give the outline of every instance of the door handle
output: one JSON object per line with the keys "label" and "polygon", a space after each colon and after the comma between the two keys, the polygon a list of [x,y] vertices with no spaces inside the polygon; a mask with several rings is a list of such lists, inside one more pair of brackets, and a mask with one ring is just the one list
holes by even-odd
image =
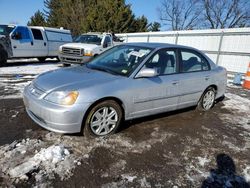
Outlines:
{"label": "door handle", "polygon": [[172,84],[174,85],[176,85],[180,82],[178,81],[173,81]]}
{"label": "door handle", "polygon": [[205,80],[209,80],[210,78],[211,77],[207,76],[206,75]]}
{"label": "door handle", "polygon": [[46,42],[44,42],[44,46],[46,46]]}
{"label": "door handle", "polygon": [[13,48],[18,48],[15,46],[13,46]]}
{"label": "door handle", "polygon": [[31,41],[31,45],[33,46],[33,41]]}

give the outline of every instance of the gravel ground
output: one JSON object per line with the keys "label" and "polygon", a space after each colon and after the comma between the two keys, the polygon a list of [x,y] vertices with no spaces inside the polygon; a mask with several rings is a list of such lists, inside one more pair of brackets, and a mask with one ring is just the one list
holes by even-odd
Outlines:
{"label": "gravel ground", "polygon": [[212,110],[202,113],[192,108],[157,115],[125,122],[118,133],[107,138],[87,139],[79,134],[69,135],[63,135],[50,132],[39,127],[26,114],[21,97],[22,88],[43,71],[60,68],[59,64],[53,63],[42,64],[27,62],[0,68],[0,150],[0,186],[35,187],[148,187],[223,187],[250,187],[250,92],[237,86],[229,85],[224,101],[217,103]]}

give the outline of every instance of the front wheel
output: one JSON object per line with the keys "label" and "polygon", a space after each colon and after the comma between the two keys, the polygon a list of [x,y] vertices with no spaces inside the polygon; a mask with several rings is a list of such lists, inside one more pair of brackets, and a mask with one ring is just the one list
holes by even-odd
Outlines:
{"label": "front wheel", "polygon": [[41,61],[41,63],[45,61],[46,59],[46,57],[41,57],[37,58],[40,63]]}
{"label": "front wheel", "polygon": [[103,102],[102,102],[93,107],[88,114],[84,125],[84,135],[87,136],[91,136],[95,137],[106,136],[112,134],[116,132],[121,122],[122,118],[122,110],[119,104],[112,100],[108,100]]}
{"label": "front wheel", "polygon": [[1,49],[0,50],[0,66],[2,66],[6,64],[8,56],[5,50]]}
{"label": "front wheel", "polygon": [[67,67],[71,66],[71,64],[65,63],[62,64],[63,67]]}
{"label": "front wheel", "polygon": [[212,108],[215,102],[215,98],[216,94],[215,89],[213,87],[209,87],[203,94],[198,104],[198,109],[202,111],[207,111]]}

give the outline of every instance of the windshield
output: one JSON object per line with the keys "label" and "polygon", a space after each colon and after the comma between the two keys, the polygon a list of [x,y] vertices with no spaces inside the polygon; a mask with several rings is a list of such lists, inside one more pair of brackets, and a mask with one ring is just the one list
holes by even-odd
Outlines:
{"label": "windshield", "polygon": [[98,35],[81,35],[75,39],[75,42],[85,43],[94,44],[100,45],[102,40],[102,36]]}
{"label": "windshield", "polygon": [[86,65],[88,68],[95,69],[102,71],[108,72],[112,74],[116,74],[124,76],[129,76],[135,69],[148,55],[153,49],[151,48],[147,48],[135,46],[125,45],[119,45],[105,52],[99,56],[98,56],[87,64]]}
{"label": "windshield", "polygon": [[0,25],[0,35],[3,35],[7,36],[12,32],[15,27],[13,26],[4,25]]}

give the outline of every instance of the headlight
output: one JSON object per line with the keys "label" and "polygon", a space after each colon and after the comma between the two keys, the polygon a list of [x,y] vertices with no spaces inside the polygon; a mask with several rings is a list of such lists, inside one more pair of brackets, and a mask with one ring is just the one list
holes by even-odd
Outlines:
{"label": "headlight", "polygon": [[54,91],[56,92],[52,92],[47,95],[44,99],[53,103],[59,104],[62,105],[73,105],[77,99],[77,98],[79,94],[79,92],[77,91]]}
{"label": "headlight", "polygon": [[60,46],[58,50],[60,54],[61,52],[62,54],[62,46]]}
{"label": "headlight", "polygon": [[93,56],[93,54],[91,50],[84,50],[84,56]]}

